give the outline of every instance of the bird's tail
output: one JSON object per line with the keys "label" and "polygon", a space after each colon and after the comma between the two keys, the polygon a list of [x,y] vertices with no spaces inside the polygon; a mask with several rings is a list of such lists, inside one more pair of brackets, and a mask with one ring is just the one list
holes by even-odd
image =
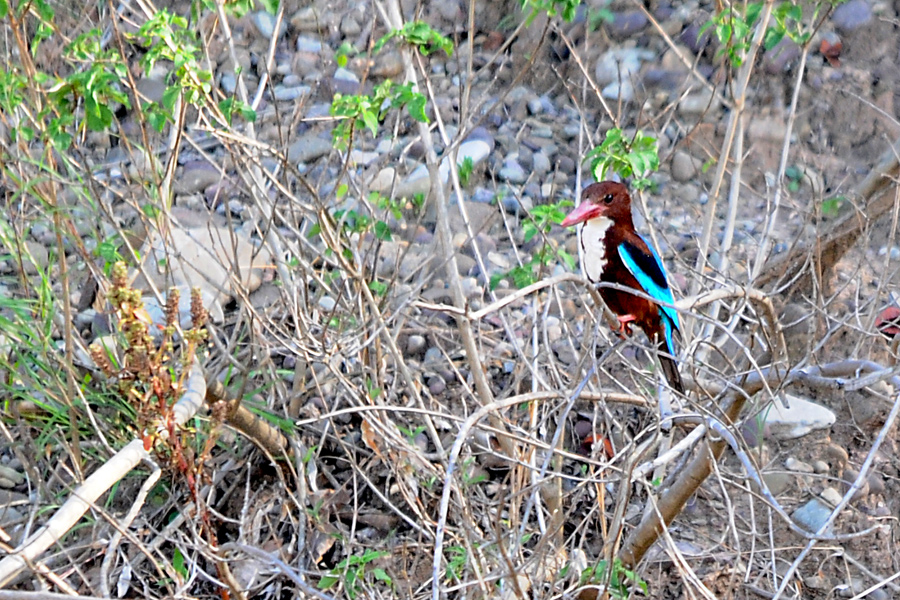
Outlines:
{"label": "bird's tail", "polygon": [[665,340],[663,340],[659,345],[658,357],[664,374],[669,384],[674,390],[680,394],[684,394],[684,386],[676,360],[672,356]]}

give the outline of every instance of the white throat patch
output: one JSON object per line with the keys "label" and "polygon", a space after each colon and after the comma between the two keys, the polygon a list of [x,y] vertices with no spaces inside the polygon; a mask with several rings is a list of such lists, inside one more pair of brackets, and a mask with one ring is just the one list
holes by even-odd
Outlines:
{"label": "white throat patch", "polygon": [[590,220],[585,223],[581,231],[581,241],[584,252],[583,263],[584,272],[588,279],[595,283],[599,281],[607,262],[605,241],[606,233],[613,223],[609,218],[602,216]]}

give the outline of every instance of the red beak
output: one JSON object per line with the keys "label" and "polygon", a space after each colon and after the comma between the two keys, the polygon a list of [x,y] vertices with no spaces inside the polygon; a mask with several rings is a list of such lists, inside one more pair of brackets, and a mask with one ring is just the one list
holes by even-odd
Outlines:
{"label": "red beak", "polygon": [[561,226],[568,227],[579,224],[602,215],[603,209],[599,206],[590,202],[583,202],[577,207],[562,221]]}
{"label": "red beak", "polygon": [[878,317],[876,323],[876,329],[888,338],[892,338],[900,334],[900,309],[894,306],[890,306],[881,312]]}

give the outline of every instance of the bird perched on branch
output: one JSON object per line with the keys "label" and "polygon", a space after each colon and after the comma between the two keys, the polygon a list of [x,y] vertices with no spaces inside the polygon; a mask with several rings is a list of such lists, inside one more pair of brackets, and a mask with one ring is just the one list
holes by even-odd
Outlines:
{"label": "bird perched on branch", "polygon": [[670,386],[680,394],[685,391],[675,358],[674,336],[679,330],[678,314],[672,306],[673,298],[662,262],[650,243],[637,233],[634,227],[628,190],[623,184],[611,181],[604,181],[590,185],[583,190],[579,206],[570,213],[561,224],[566,227],[584,223],[581,233],[581,245],[583,249],[583,268],[586,276],[592,283],[609,283],[636,290],[640,295],[619,288],[603,286],[599,288],[599,293],[609,308],[618,316],[620,334],[631,335],[631,323],[641,328],[652,342],[658,345],[658,355],[663,372]]}

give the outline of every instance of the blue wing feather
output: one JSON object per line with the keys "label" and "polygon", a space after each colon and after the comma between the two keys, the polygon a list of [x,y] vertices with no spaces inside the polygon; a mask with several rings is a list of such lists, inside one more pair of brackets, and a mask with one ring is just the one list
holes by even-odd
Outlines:
{"label": "blue wing feather", "polygon": [[663,264],[653,246],[645,239],[641,237],[648,250],[649,254],[639,247],[627,241],[621,243],[618,247],[618,253],[626,267],[636,279],[648,296],[660,302],[660,309],[665,331],[666,340],[669,351],[674,353],[673,332],[680,328],[678,314],[672,306],[674,298],[668,284]]}

